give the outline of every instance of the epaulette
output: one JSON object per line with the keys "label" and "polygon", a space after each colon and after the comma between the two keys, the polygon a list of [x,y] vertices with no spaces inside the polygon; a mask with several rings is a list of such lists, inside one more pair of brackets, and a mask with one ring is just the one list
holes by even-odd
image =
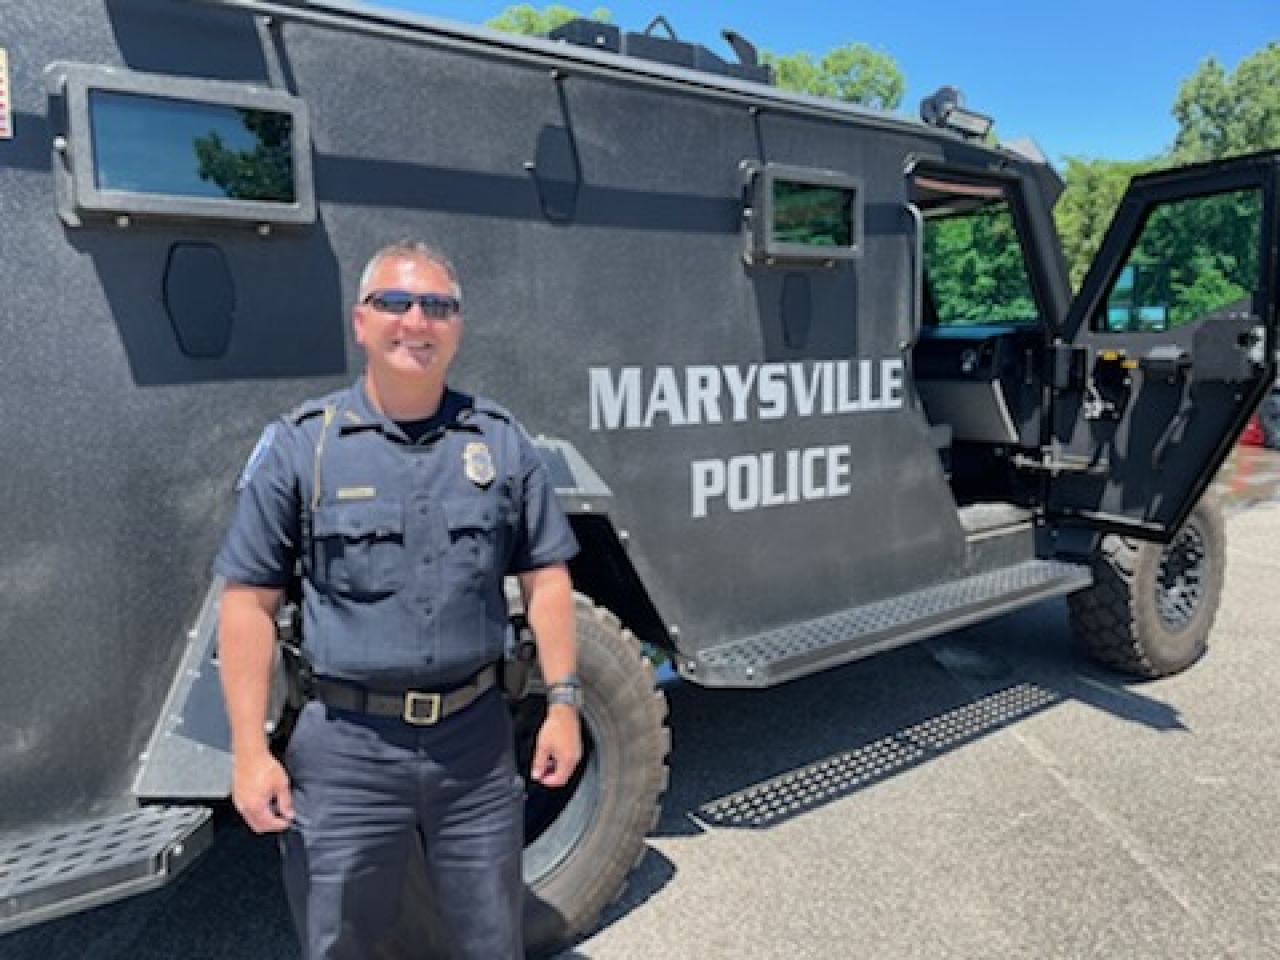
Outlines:
{"label": "epaulette", "polygon": [[515,418],[511,413],[501,406],[486,398],[478,397],[472,397],[469,409],[476,414],[484,414],[507,423],[515,423]]}
{"label": "epaulette", "polygon": [[343,400],[346,390],[341,390],[327,395],[305,400],[284,417],[291,424],[296,426],[314,417],[323,415],[326,409],[337,409]]}

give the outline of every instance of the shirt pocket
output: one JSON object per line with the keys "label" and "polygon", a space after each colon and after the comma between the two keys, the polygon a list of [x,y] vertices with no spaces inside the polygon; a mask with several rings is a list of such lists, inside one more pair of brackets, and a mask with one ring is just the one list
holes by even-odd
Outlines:
{"label": "shirt pocket", "polygon": [[464,585],[479,586],[492,576],[500,579],[505,572],[507,547],[510,541],[509,533],[512,523],[512,512],[508,504],[500,500],[467,498],[444,500],[444,514],[450,537],[449,562],[453,572]]}
{"label": "shirt pocket", "polygon": [[313,577],[318,587],[338,594],[360,598],[376,598],[393,594],[405,584],[404,516],[400,503],[380,501],[363,501],[330,505],[316,510],[313,519],[314,562]]}

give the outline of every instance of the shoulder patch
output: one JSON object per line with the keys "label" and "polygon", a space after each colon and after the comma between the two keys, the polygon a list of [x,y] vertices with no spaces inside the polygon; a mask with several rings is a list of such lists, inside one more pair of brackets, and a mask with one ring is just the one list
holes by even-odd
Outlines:
{"label": "shoulder patch", "polygon": [[275,439],[280,425],[274,421],[264,429],[248,458],[236,482],[234,489],[238,492],[244,489],[248,484],[257,468],[265,457]]}

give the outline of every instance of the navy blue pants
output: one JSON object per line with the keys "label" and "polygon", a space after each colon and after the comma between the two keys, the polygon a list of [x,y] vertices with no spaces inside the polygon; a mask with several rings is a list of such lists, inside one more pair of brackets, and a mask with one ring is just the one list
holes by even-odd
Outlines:
{"label": "navy blue pants", "polygon": [[372,956],[379,940],[394,925],[402,909],[414,909],[402,901],[408,862],[420,837],[436,910],[457,958],[501,960],[523,957],[521,920],[523,903],[521,868],[524,784],[515,767],[511,721],[505,702],[495,688],[466,709],[430,727],[412,727],[397,719],[367,717],[309,702],[301,712],[284,760],[291,778],[296,819],[282,840],[285,887],[306,960],[353,960]]}

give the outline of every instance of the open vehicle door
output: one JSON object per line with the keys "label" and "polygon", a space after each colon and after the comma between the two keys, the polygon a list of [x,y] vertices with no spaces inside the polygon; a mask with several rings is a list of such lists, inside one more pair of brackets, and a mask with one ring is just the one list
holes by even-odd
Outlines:
{"label": "open vehicle door", "polygon": [[1255,407],[1274,382],[1277,339],[1277,181],[1280,151],[1137,177],[1128,190],[1067,319],[1053,365],[1053,425],[1049,511],[1060,521],[1167,542],[1182,524],[1222,464]]}

